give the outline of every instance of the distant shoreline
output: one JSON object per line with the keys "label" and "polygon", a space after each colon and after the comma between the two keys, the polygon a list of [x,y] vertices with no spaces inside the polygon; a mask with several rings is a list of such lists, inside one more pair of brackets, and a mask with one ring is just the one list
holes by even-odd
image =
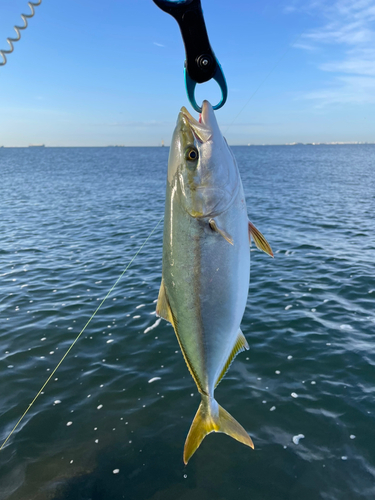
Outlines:
{"label": "distant shoreline", "polygon": [[[158,148],[162,149],[165,147],[160,145],[134,146],[125,146],[121,145],[119,146],[115,145],[111,146],[63,146],[31,145],[27,146],[0,146],[0,149],[30,149],[34,150],[49,149],[63,149],[61,148],[71,149],[75,148],[78,149],[82,148],[101,149],[109,148],[110,149],[114,148],[118,149],[135,148]],[[234,144],[236,145],[228,144],[232,147],[276,147],[285,146],[289,147],[304,146],[340,146],[351,145],[349,146],[358,145],[375,145],[375,143],[369,142],[329,142],[325,143],[297,143],[275,144]],[[166,144],[165,148],[169,148],[170,146]]]}

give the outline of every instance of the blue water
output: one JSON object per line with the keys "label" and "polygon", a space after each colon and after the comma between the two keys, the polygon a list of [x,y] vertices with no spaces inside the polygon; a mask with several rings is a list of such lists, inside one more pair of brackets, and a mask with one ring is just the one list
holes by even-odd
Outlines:
{"label": "blue water", "polygon": [[[239,355],[215,393],[218,400],[249,432],[256,446],[254,451],[221,434],[209,435],[185,468],[181,459],[184,442],[200,398],[183,360],[172,327],[154,314],[161,274],[162,222],[60,366],[0,453],[0,498],[12,500],[105,500],[110,499],[145,500],[371,500],[375,497],[375,145],[340,146],[233,147],[242,174],[250,218],[268,239],[275,253],[275,260],[251,248],[251,286],[242,327],[251,349]],[[86,148],[4,149],[0,149],[0,343],[0,437],[3,442],[80,331],[163,215],[168,148]]]}

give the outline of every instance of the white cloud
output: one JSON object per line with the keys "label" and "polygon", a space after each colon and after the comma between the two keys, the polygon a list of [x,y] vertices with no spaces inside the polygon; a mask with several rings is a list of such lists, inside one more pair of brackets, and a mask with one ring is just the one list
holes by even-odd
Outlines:
{"label": "white cloud", "polygon": [[335,104],[375,104],[375,78],[359,76],[349,76],[341,77],[341,76],[336,79],[335,85],[330,88],[321,89],[316,91],[305,94],[302,98],[315,101],[318,107]]}
{"label": "white cloud", "polygon": [[298,42],[293,45],[294,48],[298,48],[309,51],[315,51],[317,50],[315,46],[311,44],[309,44],[302,42]]}
{"label": "white cloud", "polygon": [[335,47],[341,55],[319,65],[319,69],[325,72],[336,74],[328,87],[306,95],[306,99],[313,99],[321,105],[340,103],[375,103],[375,0],[337,0],[333,2],[326,0],[313,0],[302,3],[295,3],[291,6],[295,9],[307,11],[311,14],[322,16],[324,20],[321,26],[307,32],[301,37],[301,41],[295,47],[310,51],[330,47],[330,54]]}
{"label": "white cloud", "polygon": [[369,76],[375,76],[375,47],[374,49],[362,50],[363,51],[354,50],[347,52],[347,58],[340,61],[334,61],[323,63],[320,67],[321,70],[328,72],[344,73],[356,75]]}

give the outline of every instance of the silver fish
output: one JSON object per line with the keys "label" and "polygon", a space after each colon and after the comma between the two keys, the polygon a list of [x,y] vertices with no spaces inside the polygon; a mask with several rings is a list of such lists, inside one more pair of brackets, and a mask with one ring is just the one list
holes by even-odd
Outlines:
{"label": "silver fish", "polygon": [[187,365],[201,395],[201,402],[186,439],[183,458],[186,464],[207,434],[214,432],[222,432],[253,448],[253,442],[241,425],[215,401],[214,391],[238,353],[249,347],[240,327],[247,301],[250,272],[250,260],[249,241],[252,236],[258,248],[273,256],[271,248],[263,236],[248,219],[244,193],[236,161],[219,129],[213,109],[209,101],[204,101],[199,122],[192,117],[184,107],[180,111],[173,137],[169,155],[164,226],[162,279],[157,306],[157,314],[172,324]]}

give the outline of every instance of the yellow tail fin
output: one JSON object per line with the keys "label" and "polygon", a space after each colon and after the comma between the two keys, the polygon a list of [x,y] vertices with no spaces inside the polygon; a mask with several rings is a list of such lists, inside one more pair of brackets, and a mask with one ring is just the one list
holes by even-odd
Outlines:
{"label": "yellow tail fin", "polygon": [[254,448],[253,442],[245,430],[228,412],[217,403],[215,399],[209,397],[202,394],[202,400],[191,426],[185,443],[183,460],[186,465],[190,459],[200,445],[206,435],[212,432],[220,432],[228,435],[248,446]]}

